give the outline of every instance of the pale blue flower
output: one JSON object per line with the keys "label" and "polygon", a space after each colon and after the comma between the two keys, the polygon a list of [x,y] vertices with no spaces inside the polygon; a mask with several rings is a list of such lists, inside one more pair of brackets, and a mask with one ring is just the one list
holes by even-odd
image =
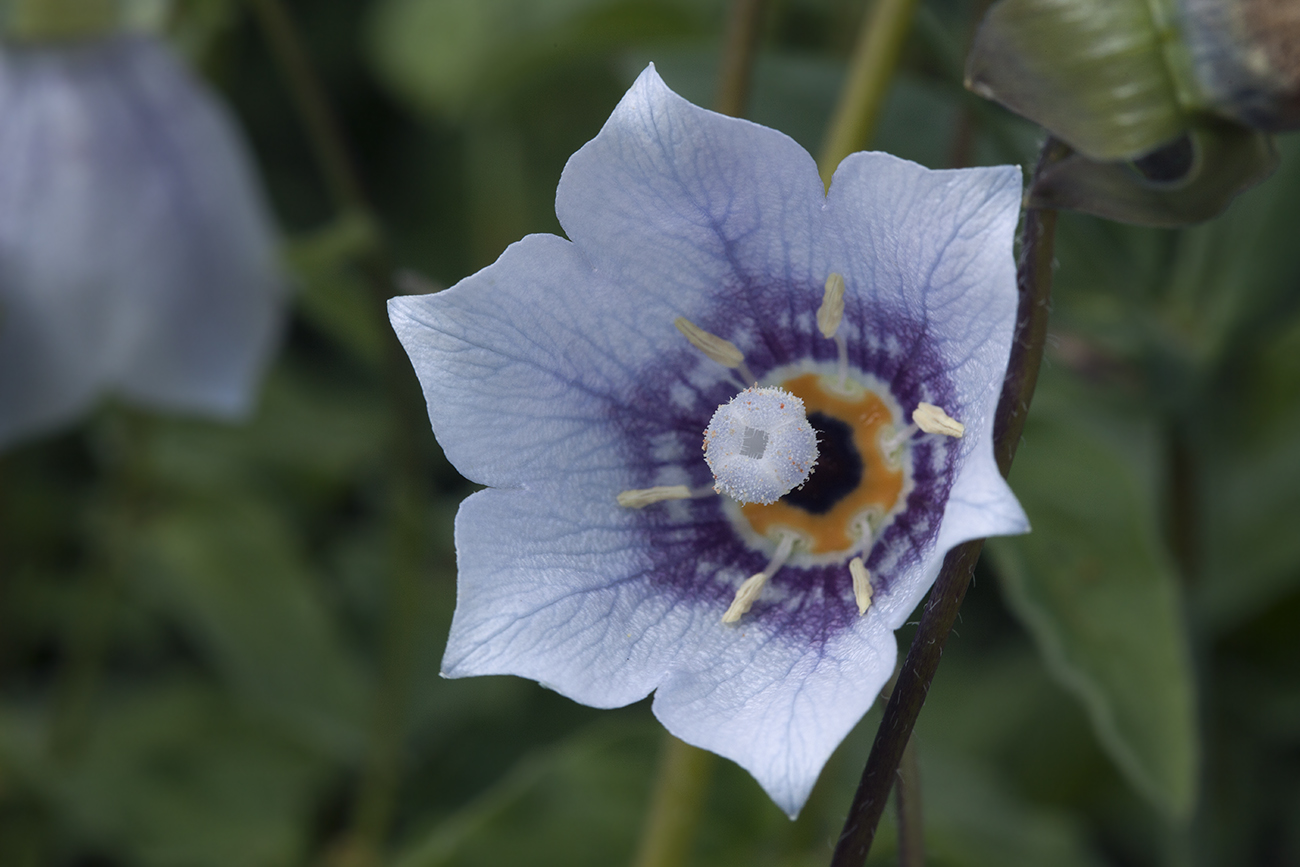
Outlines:
{"label": "pale blue flower", "polygon": [[[936,172],[881,153],[853,154],[840,165],[827,195],[810,156],[782,133],[694,107],[669,91],[651,67],[638,79],[598,136],[570,159],[557,190],[557,215],[570,239],[535,234],[510,247],[496,263],[440,294],[392,299],[390,316],[423,384],[435,433],[456,468],[489,489],[468,497],[458,514],[459,599],[443,666],[447,677],[508,673],[528,677],[588,705],[616,708],[655,692],[653,711],[673,734],[747,767],[784,811],[798,813],[829,754],[871,705],[895,667],[896,631],[935,580],[945,551],[966,539],[1026,531],[1025,516],[995,467],[990,432],[1011,345],[1016,299],[1011,245],[1020,199],[1019,173],[1011,167]],[[709,420],[752,379],[797,393],[819,435],[817,463],[807,483],[771,506],[744,506],[717,494],[700,448]]]}
{"label": "pale blue flower", "polygon": [[270,224],[245,151],[227,114],[211,95],[163,46],[145,37],[116,37],[103,40],[0,47],[0,446],[73,420],[107,392],[146,406],[234,418],[247,410],[259,375],[278,336],[285,296]]}

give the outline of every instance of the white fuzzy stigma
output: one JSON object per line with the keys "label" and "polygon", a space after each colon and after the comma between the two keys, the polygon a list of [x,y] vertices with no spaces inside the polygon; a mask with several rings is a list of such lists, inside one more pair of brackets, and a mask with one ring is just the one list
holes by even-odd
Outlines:
{"label": "white fuzzy stigma", "polygon": [[715,488],[741,503],[772,503],[807,480],[817,460],[818,451],[815,431],[807,420],[803,401],[785,390],[774,387],[750,387],[716,410],[704,435],[704,455],[715,480]]}

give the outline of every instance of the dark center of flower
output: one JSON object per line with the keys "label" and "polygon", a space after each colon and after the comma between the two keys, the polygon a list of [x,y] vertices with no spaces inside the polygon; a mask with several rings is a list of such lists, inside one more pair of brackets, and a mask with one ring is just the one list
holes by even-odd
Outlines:
{"label": "dark center of flower", "polygon": [[819,454],[816,468],[804,485],[793,490],[783,498],[786,503],[817,515],[827,514],[838,502],[858,488],[864,471],[863,460],[854,443],[854,431],[848,423],[821,412],[812,412],[806,417],[817,433]]}

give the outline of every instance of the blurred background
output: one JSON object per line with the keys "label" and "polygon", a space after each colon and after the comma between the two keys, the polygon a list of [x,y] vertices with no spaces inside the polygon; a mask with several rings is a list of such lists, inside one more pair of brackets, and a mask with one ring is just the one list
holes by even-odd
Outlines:
{"label": "blurred background", "polygon": [[[406,358],[393,354],[382,297],[448,286],[485,265],[526,232],[560,232],[552,202],[566,157],[592,137],[647,61],[686,99],[712,106],[727,12],[724,0],[306,0],[286,3],[357,165],[366,201],[332,195],[263,9],[233,0],[138,0],[135,24],[164,37],[222,97],[243,129],[273,208],[294,290],[289,322],[250,419],[233,425],[151,413],[109,399],[82,422],[0,453],[0,866],[219,867],[628,864],[635,851],[663,739],[647,704],[596,712],[514,677],[442,681],[437,669],[456,596],[452,517],[472,487],[441,456]],[[1035,527],[1034,535],[989,546],[917,728],[928,864],[956,867],[1035,865],[1300,865],[1300,148],[1281,137],[1281,168],[1213,221],[1183,230],[1138,228],[1067,212],[1060,218],[1051,338],[1037,398],[1011,480]],[[935,168],[1034,161],[1043,131],[962,89],[964,58],[986,5],[978,0],[920,0],[871,145]],[[880,716],[870,713],[834,755],[801,818],[791,823],[741,769],[716,762],[689,865],[826,865]],[[746,115],[818,151],[867,7],[861,0],[769,0]],[[891,815],[869,863],[896,863]]]}

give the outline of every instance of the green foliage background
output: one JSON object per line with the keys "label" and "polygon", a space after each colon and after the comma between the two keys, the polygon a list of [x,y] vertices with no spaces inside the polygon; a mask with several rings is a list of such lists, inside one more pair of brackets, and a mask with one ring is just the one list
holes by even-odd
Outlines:
{"label": "green foliage background", "polygon": [[[591,137],[647,60],[687,99],[711,104],[725,10],[720,0],[318,0],[290,3],[359,161],[378,221],[334,212],[286,87],[251,14],[234,0],[133,4],[136,21],[167,33],[221,93],[245,128],[285,235],[285,257],[298,285],[292,321],[254,418],[238,427],[146,415],[110,404],[77,428],[0,455],[0,866],[183,867],[343,865],[369,763],[387,747],[397,757],[384,866],[626,864],[636,843],[662,738],[645,702],[620,711],[592,711],[516,678],[441,681],[437,666],[456,594],[451,519],[470,486],[446,463],[422,420],[409,518],[419,523],[419,582],[403,586],[388,577],[395,532],[391,442],[404,420],[424,413],[409,368],[385,380],[386,325],[362,264],[382,234],[399,266],[438,286],[452,285],[527,232],[560,232],[551,205],[564,159]],[[1049,359],[1011,481],[1036,527],[1031,537],[997,541],[983,562],[917,730],[931,865],[1300,865],[1300,510],[1300,146],[1284,141],[1282,169],[1214,222],[1184,231],[1145,230],[1064,214]],[[961,62],[982,4],[975,0],[923,0],[874,145],[933,167],[1031,160],[1039,131],[961,90]],[[825,865],[879,717],[874,711],[837,751],[800,820],[790,823],[740,769],[718,763],[692,865]],[[748,115],[817,150],[864,6],[858,0],[772,0]],[[887,826],[871,863],[893,862],[893,829]]]}

